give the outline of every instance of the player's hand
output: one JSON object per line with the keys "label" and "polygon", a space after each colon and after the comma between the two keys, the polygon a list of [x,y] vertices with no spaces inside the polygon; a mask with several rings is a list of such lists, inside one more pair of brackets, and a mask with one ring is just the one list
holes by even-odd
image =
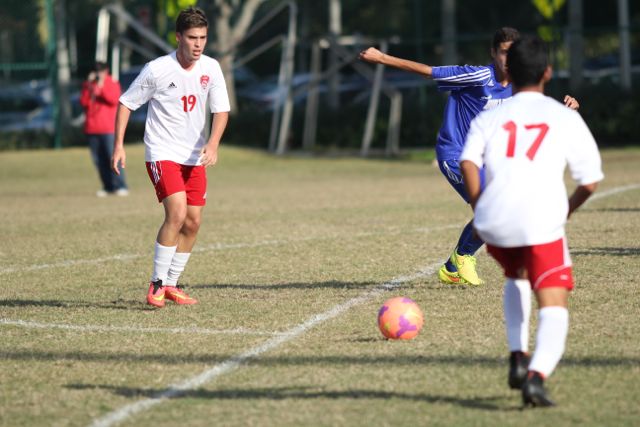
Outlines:
{"label": "player's hand", "polygon": [[573,110],[578,110],[580,105],[576,99],[568,95],[565,95],[564,100],[564,105]]}
{"label": "player's hand", "polygon": [[95,81],[97,76],[95,71],[91,71],[88,75],[87,77],[87,81],[92,82],[94,82]]}
{"label": "player's hand", "polygon": [[118,175],[120,175],[120,167],[125,170],[126,164],[126,156],[124,148],[122,146],[114,148],[114,152],[112,156],[111,163],[111,167],[114,172]]}
{"label": "player's hand", "polygon": [[206,167],[215,165],[218,157],[217,152],[217,146],[210,146],[208,143],[203,149],[201,153],[200,160],[201,164],[206,168]]}
{"label": "player's hand", "polygon": [[359,59],[369,62],[376,63],[381,63],[384,55],[381,51],[373,47],[369,47],[369,48],[363,51],[359,54]]}

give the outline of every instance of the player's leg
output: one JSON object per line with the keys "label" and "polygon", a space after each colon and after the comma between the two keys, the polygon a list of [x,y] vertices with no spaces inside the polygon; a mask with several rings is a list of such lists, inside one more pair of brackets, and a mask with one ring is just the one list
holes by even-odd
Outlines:
{"label": "player's leg", "polygon": [[[484,243],[474,232],[471,220],[464,228],[460,236],[457,244],[449,258],[439,270],[438,275],[442,282],[452,284],[463,284],[480,285],[484,283],[478,276],[476,269],[476,259],[474,255],[477,251]],[[463,178],[459,166],[458,160],[454,159],[450,160],[443,160],[438,162],[441,171],[449,183],[464,200],[469,204],[469,198],[464,187]],[[484,188],[484,170],[481,170],[481,184]]]}
{"label": "player's leg", "polygon": [[510,353],[508,379],[509,388],[520,389],[526,378],[529,364],[528,342],[531,307],[531,286],[523,266],[522,248],[499,248],[487,244],[488,253],[503,267],[506,279],[504,287],[503,306],[508,344]]}
{"label": "player's leg", "polygon": [[464,227],[455,249],[449,259],[444,265],[448,268],[454,268],[458,273],[460,277],[468,283],[474,285],[480,285],[485,282],[478,277],[476,270],[476,261],[475,254],[484,243],[476,234],[473,229],[473,219]]}
{"label": "player's leg", "polygon": [[568,303],[569,292],[573,287],[571,264],[565,238],[547,244],[531,246],[531,258],[528,264],[529,276],[533,286],[539,308],[535,350],[529,366],[529,372],[522,390],[524,404],[535,406],[551,406],[555,403],[550,400],[543,385],[545,380],[551,375],[564,353],[569,324]]}
{"label": "player's leg", "polygon": [[166,285],[169,270],[178,246],[180,231],[185,221],[187,209],[185,192],[177,192],[163,199],[163,204],[165,212],[165,218],[158,232],[155,245],[153,268],[152,276],[147,297],[148,303],[159,307],[163,307],[166,294]]}
{"label": "player's leg", "polygon": [[203,206],[188,206],[186,219],[180,231],[180,235],[176,251],[172,259],[168,272],[165,289],[166,298],[180,304],[193,304],[198,303],[196,299],[189,296],[178,283],[179,278],[185,268],[196,240],[197,234],[200,227]]}
{"label": "player's leg", "polygon": [[184,270],[189,259],[193,247],[195,243],[201,222],[203,209],[205,204],[206,188],[206,173],[204,167],[198,166],[196,167],[183,167],[185,179],[185,186],[187,197],[187,212],[185,220],[180,230],[179,238],[176,252],[173,257],[166,281],[165,294],[168,299],[180,304],[193,304],[198,303],[196,299],[189,296],[178,283],[180,276]]}
{"label": "player's leg", "polygon": [[507,336],[510,354],[510,367],[508,377],[508,383],[511,389],[520,389],[526,377],[530,360],[528,340],[531,309],[531,286],[528,279],[520,277],[521,278],[507,278],[504,288],[503,302],[503,306]]}
{"label": "player's leg", "polygon": [[147,162],[147,171],[155,189],[158,201],[162,203],[165,213],[165,217],[156,237],[153,267],[153,271],[147,295],[147,302],[157,307],[163,307],[165,303],[165,284],[174,254],[177,248],[181,228],[186,220],[187,210],[187,199],[184,182],[179,165],[173,162],[164,161]]}
{"label": "player's leg", "polygon": [[[100,136],[96,134],[88,134],[87,139],[90,149],[92,160],[97,171],[101,182],[101,189],[96,192],[97,197],[106,197],[112,189],[110,178],[110,174],[106,174],[103,166],[102,165],[104,158],[103,148],[100,140]],[[108,162],[110,163],[110,158]],[[110,165],[109,170],[110,172]]]}

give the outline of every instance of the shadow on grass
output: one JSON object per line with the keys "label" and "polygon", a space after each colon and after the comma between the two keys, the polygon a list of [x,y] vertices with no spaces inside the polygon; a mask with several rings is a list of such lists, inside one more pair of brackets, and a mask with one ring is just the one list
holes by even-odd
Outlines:
{"label": "shadow on grass", "polygon": [[[280,366],[313,366],[368,365],[381,366],[386,364],[391,366],[438,365],[448,365],[458,367],[480,366],[485,367],[508,367],[508,362],[507,358],[481,356],[460,356],[398,355],[365,355],[359,356],[337,355],[317,356],[261,356],[255,359],[249,358],[246,362],[255,366],[275,367]],[[235,359],[235,355],[227,354],[182,354],[152,353],[146,354],[119,352],[93,352],[18,350],[0,350],[0,358],[6,360],[30,360],[45,361],[72,360],[92,362],[124,362],[155,363],[159,361],[172,364],[202,364],[211,365]],[[637,367],[640,363],[640,358],[614,357],[568,357],[561,360],[561,366],[582,367]]]}
{"label": "shadow on grass", "polygon": [[571,255],[591,255],[614,256],[636,256],[640,255],[640,248],[627,248],[605,247],[593,247],[595,248],[577,249],[571,249]]}
{"label": "shadow on grass", "polygon": [[305,283],[299,282],[268,284],[226,284],[222,283],[216,284],[192,284],[188,285],[189,288],[198,289],[229,289],[252,290],[260,290],[264,291],[277,290],[286,290],[299,289],[303,290],[314,289],[364,289],[381,284],[377,282],[368,281],[360,282],[326,281],[327,282],[319,282]]}
{"label": "shadow on grass", "polygon": [[0,300],[0,307],[42,307],[65,308],[95,308],[106,309],[129,310],[140,310],[144,311],[151,310],[155,308],[148,306],[142,297],[140,300],[124,300],[120,299],[109,302],[92,302],[88,301],[42,300],[22,300],[18,299],[6,300]]}
{"label": "shadow on grass", "polygon": [[[187,398],[233,400],[246,399],[261,400],[265,399],[272,400],[303,399],[375,399],[384,400],[395,399],[438,404],[451,404],[469,408],[485,410],[519,410],[519,407],[510,407],[498,406],[494,401],[503,400],[505,396],[481,396],[474,398],[462,398],[447,396],[437,396],[420,393],[408,393],[392,391],[355,389],[341,391],[324,390],[318,391],[316,387],[280,387],[278,388],[267,388],[208,390],[199,389],[193,390],[171,390],[171,398]],[[106,390],[118,395],[130,398],[157,398],[162,396],[165,390],[150,389],[104,385],[68,384],[67,388],[75,390]]]}

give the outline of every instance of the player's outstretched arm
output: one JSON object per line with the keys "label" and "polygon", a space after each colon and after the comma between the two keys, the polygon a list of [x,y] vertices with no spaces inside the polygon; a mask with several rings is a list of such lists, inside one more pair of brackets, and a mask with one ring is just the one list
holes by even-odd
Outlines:
{"label": "player's outstretched arm", "polygon": [[432,78],[432,67],[428,65],[388,55],[373,47],[370,47],[359,54],[359,59],[372,63],[385,65],[422,75],[429,78]]}
{"label": "player's outstretched arm", "polygon": [[580,207],[595,191],[597,187],[597,183],[598,182],[594,183],[583,185],[578,186],[570,197],[569,200],[569,206],[568,219],[572,213]]}
{"label": "player's outstretched arm", "polygon": [[463,160],[460,164],[460,166],[466,191],[469,196],[471,207],[475,209],[476,204],[481,192],[481,185],[480,174],[479,169],[477,165],[471,161],[467,160]]}
{"label": "player's outstretched arm", "polygon": [[579,104],[577,100],[569,95],[565,95],[563,102],[564,102],[564,105],[573,110],[578,110],[580,105]]}
{"label": "player's outstretched arm", "polygon": [[111,168],[116,174],[120,175],[120,165],[123,170],[126,166],[126,154],[124,148],[124,137],[127,125],[131,114],[131,110],[122,104],[119,104],[116,116],[116,120],[114,144],[114,148],[111,163]]}

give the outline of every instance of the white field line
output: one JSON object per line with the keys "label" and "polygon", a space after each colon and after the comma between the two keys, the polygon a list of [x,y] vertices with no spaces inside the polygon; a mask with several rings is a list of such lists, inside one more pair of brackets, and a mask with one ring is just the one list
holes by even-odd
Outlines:
{"label": "white field line", "polygon": [[[138,259],[148,255],[136,254],[118,254],[112,256],[93,259],[87,259],[67,260],[55,263],[39,264],[21,267],[14,267],[0,268],[0,274],[7,274],[19,272],[26,272],[54,268],[58,268],[71,267],[81,265],[92,265],[115,261],[124,261]],[[313,237],[285,240],[267,240],[249,243],[225,244],[221,243],[203,246],[194,248],[194,252],[201,252],[216,251],[271,246],[316,240],[335,238],[334,237],[321,236],[323,237]],[[360,233],[353,236],[354,238],[361,237],[366,237],[374,235],[416,233],[427,233],[436,230],[440,230],[458,228],[459,225],[450,224],[439,227],[426,227],[405,231],[404,230],[378,231]],[[632,184],[624,186],[616,187],[608,190],[596,193],[585,202],[584,206],[594,201],[631,190],[640,189],[640,184]]]}
{"label": "white field line", "polygon": [[[14,267],[0,268],[0,274],[9,274],[19,272],[27,272],[55,268],[73,267],[81,265],[92,265],[105,263],[115,261],[128,261],[145,257],[150,256],[149,254],[117,254],[112,256],[92,259],[85,259],[67,260],[54,263],[38,264],[21,267]],[[281,240],[266,240],[249,243],[233,243],[229,244],[219,243],[202,246],[194,248],[193,252],[199,252],[220,251],[238,249],[254,248],[266,246],[273,246],[318,240],[328,240],[334,238],[344,238],[344,236],[322,236],[320,237],[308,237],[295,239]],[[460,225],[451,224],[435,227],[426,227],[407,230],[391,230],[366,232],[354,234],[352,237],[357,238],[379,235],[414,233],[424,233],[455,228],[460,228]]]}
{"label": "white field line", "polygon": [[586,205],[591,202],[599,199],[631,190],[640,189],[640,184],[632,184],[624,186],[617,187],[601,192],[597,192],[586,201],[584,205]]}
{"label": "white field line", "polygon": [[292,328],[280,335],[269,339],[264,343],[249,349],[218,364],[187,380],[170,386],[163,391],[157,393],[153,396],[124,406],[97,419],[92,422],[91,427],[108,427],[119,423],[137,414],[153,407],[168,399],[176,397],[195,389],[219,377],[239,368],[244,364],[266,352],[276,348],[296,338],[316,326],[340,315],[355,306],[368,302],[382,294],[383,292],[395,289],[408,282],[434,274],[436,269],[440,267],[441,261],[423,269],[413,274],[397,277],[355,297],[335,306],[327,311],[313,316],[302,323]]}
{"label": "white field line", "polygon": [[177,327],[173,328],[116,326],[108,325],[81,325],[50,323],[44,323],[29,321],[0,318],[0,325],[5,325],[36,329],[58,329],[85,332],[123,332],[146,333],[192,334],[211,335],[243,335],[276,336],[284,334],[280,332],[259,331],[244,328],[228,329],[212,329],[196,327]]}

